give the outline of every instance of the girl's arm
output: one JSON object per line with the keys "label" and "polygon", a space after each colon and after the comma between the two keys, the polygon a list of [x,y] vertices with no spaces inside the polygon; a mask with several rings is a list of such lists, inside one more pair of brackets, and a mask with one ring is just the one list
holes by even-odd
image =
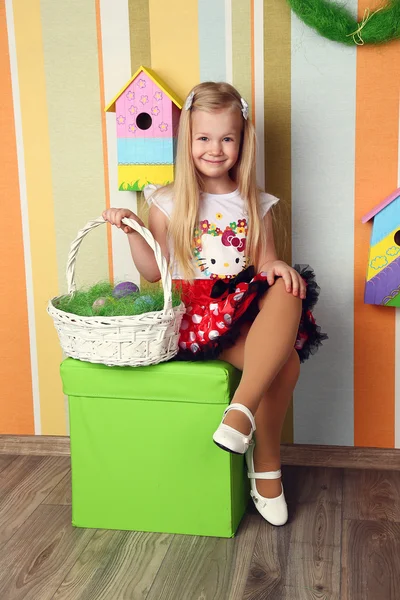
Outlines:
{"label": "girl's arm", "polygon": [[[138,222],[140,225],[145,226],[142,220],[134,213],[128,209],[117,209],[111,208],[103,212],[103,218],[112,224],[124,231],[127,235],[132,256],[134,262],[141,275],[149,282],[155,282],[159,280],[161,276],[154,255],[153,251],[141,235],[121,222],[124,217],[130,218]],[[168,219],[160,209],[152,205],[149,212],[149,228],[155,239],[159,243],[161,250],[168,262],[169,260],[169,253],[167,239]]]}
{"label": "girl's arm", "polygon": [[306,289],[305,282],[296,270],[289,266],[283,261],[279,260],[277,256],[274,240],[272,218],[270,210],[264,217],[263,221],[266,231],[267,241],[265,251],[259,256],[257,272],[266,272],[269,285],[275,284],[275,277],[281,276],[286,286],[286,290],[303,299],[306,297]]}

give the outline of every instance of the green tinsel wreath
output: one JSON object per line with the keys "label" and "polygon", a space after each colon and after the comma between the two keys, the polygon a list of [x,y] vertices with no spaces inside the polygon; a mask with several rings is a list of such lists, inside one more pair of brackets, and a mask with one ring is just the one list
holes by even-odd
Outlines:
{"label": "green tinsel wreath", "polygon": [[325,0],[288,0],[292,9],[302,21],[328,39],[348,45],[380,44],[400,38],[400,0],[389,0],[383,7],[373,11],[366,9],[362,21],[358,22],[345,6],[336,2]]}

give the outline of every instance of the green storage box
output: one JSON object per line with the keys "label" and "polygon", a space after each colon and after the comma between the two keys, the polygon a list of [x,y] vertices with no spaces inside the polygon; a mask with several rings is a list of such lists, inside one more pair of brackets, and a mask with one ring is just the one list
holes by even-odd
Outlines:
{"label": "green storage box", "polygon": [[108,367],[67,358],[60,367],[65,393],[69,398],[72,472],[72,523],[77,527],[147,531],[226,537],[234,535],[247,505],[248,489],[243,457],[222,451],[212,442],[212,435],[221,420],[224,408],[229,404],[241,374],[228,364],[218,361],[202,363],[172,362],[146,367]]}

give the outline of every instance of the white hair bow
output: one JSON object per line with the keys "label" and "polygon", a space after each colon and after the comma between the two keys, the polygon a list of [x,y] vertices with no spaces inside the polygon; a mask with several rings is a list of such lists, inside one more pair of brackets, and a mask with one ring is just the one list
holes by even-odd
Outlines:
{"label": "white hair bow", "polygon": [[189,110],[191,108],[193,101],[194,95],[194,91],[192,91],[188,96],[187,98],[184,106],[185,110]]}
{"label": "white hair bow", "polygon": [[242,114],[245,120],[249,119],[248,118],[249,112],[249,106],[247,102],[242,98],[241,97],[242,110]]}

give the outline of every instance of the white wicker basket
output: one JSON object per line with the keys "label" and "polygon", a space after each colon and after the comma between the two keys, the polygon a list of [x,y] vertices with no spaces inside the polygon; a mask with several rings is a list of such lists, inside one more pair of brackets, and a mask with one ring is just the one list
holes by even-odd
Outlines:
{"label": "white wicker basket", "polygon": [[[154,364],[174,358],[178,351],[179,330],[185,307],[182,302],[178,307],[172,308],[172,282],[166,259],[162,254],[159,244],[155,241],[150,231],[131,219],[123,219],[124,223],[142,235],[154,252],[155,258],[161,274],[161,280],[164,292],[164,310],[130,316],[86,317],[64,312],[56,308],[54,304],[61,296],[49,301],[47,311],[53,319],[57,330],[62,348],[66,355],[79,360],[105,364],[109,366],[141,366]],[[72,294],[76,291],[75,278],[75,269],[76,257],[82,240],[89,231],[106,222],[100,217],[90,222],[80,231],[71,246],[67,266],[68,295]]]}

